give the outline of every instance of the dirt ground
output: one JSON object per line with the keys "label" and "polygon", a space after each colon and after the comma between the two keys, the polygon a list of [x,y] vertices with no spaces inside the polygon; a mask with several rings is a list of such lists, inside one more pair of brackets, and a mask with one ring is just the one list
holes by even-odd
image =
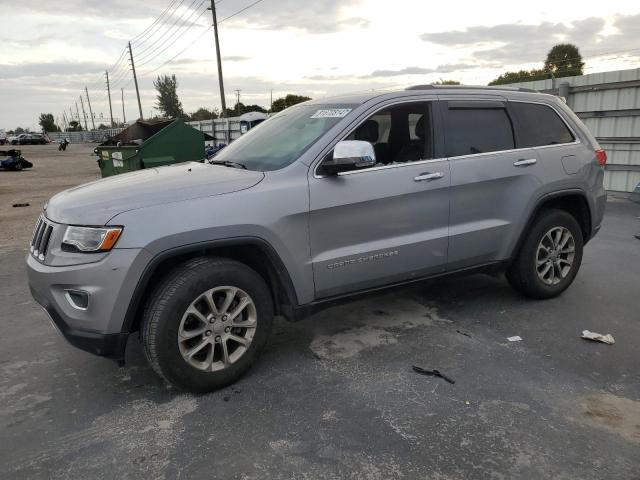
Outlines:
{"label": "dirt ground", "polygon": [[[31,146],[27,145],[18,147],[22,151],[23,157],[34,164],[33,168],[18,172],[4,171],[0,170],[0,245],[0,251],[19,246],[26,246],[30,238],[36,220],[46,200],[56,193],[71,187],[100,178],[100,174],[96,159],[92,154],[95,144],[70,144],[65,152],[59,152],[57,144]],[[29,207],[11,207],[17,203],[30,203]]]}

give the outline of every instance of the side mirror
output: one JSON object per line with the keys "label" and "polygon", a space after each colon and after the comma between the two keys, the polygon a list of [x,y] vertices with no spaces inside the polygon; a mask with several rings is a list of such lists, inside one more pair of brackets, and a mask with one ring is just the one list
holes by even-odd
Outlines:
{"label": "side mirror", "polygon": [[342,140],[334,147],[333,154],[324,159],[321,164],[321,170],[323,174],[332,175],[336,175],[341,172],[362,168],[373,167],[376,163],[375,152],[372,144],[366,141],[352,140]]}

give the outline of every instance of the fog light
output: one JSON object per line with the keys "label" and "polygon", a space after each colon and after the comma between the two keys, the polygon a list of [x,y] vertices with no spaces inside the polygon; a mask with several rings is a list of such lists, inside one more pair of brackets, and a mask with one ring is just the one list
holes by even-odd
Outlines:
{"label": "fog light", "polygon": [[89,293],[81,290],[66,290],[65,293],[67,300],[71,305],[74,308],[81,310],[85,310],[88,308],[89,298]]}

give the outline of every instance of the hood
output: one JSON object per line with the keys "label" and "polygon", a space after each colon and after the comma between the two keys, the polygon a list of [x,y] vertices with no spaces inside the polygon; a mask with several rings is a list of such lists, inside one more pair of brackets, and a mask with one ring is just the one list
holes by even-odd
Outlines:
{"label": "hood", "polygon": [[258,172],[194,162],[188,162],[162,167],[142,170],[107,178],[75,187],[59,193],[50,199],[46,207],[46,216],[54,222],[79,225],[104,225],[114,216],[125,211],[152,206],[229,193],[249,188],[260,182],[264,177],[263,172]]}

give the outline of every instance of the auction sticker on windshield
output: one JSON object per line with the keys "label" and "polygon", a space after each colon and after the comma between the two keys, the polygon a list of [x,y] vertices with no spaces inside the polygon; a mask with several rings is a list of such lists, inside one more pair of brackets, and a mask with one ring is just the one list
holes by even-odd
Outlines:
{"label": "auction sticker on windshield", "polygon": [[322,109],[315,112],[310,118],[341,118],[346,116],[352,109]]}

